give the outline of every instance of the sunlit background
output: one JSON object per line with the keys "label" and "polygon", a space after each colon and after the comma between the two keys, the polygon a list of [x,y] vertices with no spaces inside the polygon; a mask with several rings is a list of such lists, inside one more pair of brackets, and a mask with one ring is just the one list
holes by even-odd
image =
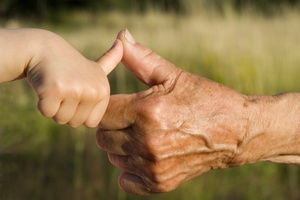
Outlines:
{"label": "sunlit background", "polygon": [[[300,60],[300,0],[294,0],[136,0],[0,0],[0,28],[22,28],[27,27],[47,29],[60,35],[64,38],[89,59],[95,60],[110,48],[118,32],[124,28],[128,28],[137,41],[149,47],[179,67],[222,83],[246,94],[274,94],[282,92],[299,90]],[[231,169],[211,171],[185,183],[170,193],[144,197],[135,196],[124,193],[117,187],[117,179],[120,172],[108,162],[106,153],[97,148],[95,142],[95,130],[82,127],[75,129],[55,124],[52,120],[43,118],[36,109],[37,98],[26,81],[23,80],[0,85],[0,199],[45,200],[61,199],[86,200],[132,200],[143,199],[147,200],[200,199],[204,200],[219,199],[255,199],[292,200],[300,199],[300,166],[268,163],[259,163]],[[146,88],[140,83],[121,64],[109,76],[112,93],[131,93]]]}

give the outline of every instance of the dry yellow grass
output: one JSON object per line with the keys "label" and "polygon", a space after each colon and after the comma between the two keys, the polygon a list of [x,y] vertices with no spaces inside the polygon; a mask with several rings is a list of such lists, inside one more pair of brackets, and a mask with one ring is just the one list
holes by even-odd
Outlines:
{"label": "dry yellow grass", "polygon": [[[300,14],[289,10],[279,16],[269,17],[262,17],[253,13],[237,14],[228,9],[224,16],[210,14],[200,9],[197,13],[194,9],[190,15],[179,16],[174,14],[165,14],[151,10],[144,14],[112,12],[103,14],[92,14],[84,12],[78,12],[68,15],[63,26],[43,25],[39,27],[49,29],[61,35],[71,43],[86,56],[92,59],[99,57],[113,42],[118,32],[124,28],[128,28],[135,37],[137,41],[151,48],[175,64],[192,72],[202,74],[246,93],[266,93],[271,94],[279,92],[299,90],[297,84],[300,60]],[[15,23],[13,26],[23,27]]]}
{"label": "dry yellow grass", "polygon": [[231,12],[224,16],[212,15],[200,12],[184,16],[180,16],[173,14],[165,14],[152,10],[143,15],[135,13],[126,14],[117,12],[113,12],[102,15],[98,14],[78,13],[66,20],[69,24],[64,27],[42,26],[60,34],[89,58],[94,59],[101,55],[113,42],[119,30],[127,27],[135,37],[137,41],[151,48],[175,64],[192,72],[204,75],[247,93],[266,93],[270,94],[285,91],[298,90],[297,80],[300,69],[300,15],[292,11],[287,11],[283,15],[267,18],[252,14],[237,15]]}

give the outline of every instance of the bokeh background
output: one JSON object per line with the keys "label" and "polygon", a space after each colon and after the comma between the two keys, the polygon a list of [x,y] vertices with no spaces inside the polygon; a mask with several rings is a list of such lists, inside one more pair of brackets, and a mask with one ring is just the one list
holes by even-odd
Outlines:
{"label": "bokeh background", "polygon": [[[58,33],[89,59],[95,60],[111,46],[119,30],[128,28],[137,41],[149,47],[178,66],[189,71],[212,79],[235,89],[245,94],[272,94],[299,90],[300,60],[300,0],[144,0],[0,0],[0,28],[42,28]],[[42,200],[60,199],[87,200],[103,199],[120,200],[154,199],[158,200],[181,199],[246,199],[271,199],[275,200],[290,199],[300,199],[300,166],[263,162],[235,168],[211,171],[185,183],[175,190],[169,193],[143,197],[126,194],[117,187],[117,178],[120,172],[109,163],[105,152],[98,149],[95,143],[95,130],[82,127],[75,129],[55,124],[52,120],[43,118],[36,109],[36,97],[26,80],[21,80],[0,85],[0,199],[7,200],[15,199]],[[120,64],[109,76],[112,93],[131,93],[147,88],[140,83]]]}

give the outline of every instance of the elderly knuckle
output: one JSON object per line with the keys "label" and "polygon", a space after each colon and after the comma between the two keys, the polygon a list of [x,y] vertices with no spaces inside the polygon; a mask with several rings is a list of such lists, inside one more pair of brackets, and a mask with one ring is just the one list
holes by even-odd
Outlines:
{"label": "elderly knuckle", "polygon": [[151,156],[151,159],[157,166],[160,160],[161,161],[164,157],[164,153],[165,153],[163,149],[165,147],[161,147],[159,146],[160,144],[159,140],[156,140],[159,142],[152,142],[152,145],[147,144],[148,146],[152,146],[150,150],[149,148],[149,152]]}
{"label": "elderly knuckle", "polygon": [[175,149],[172,149],[171,139],[169,135],[169,131],[167,130],[157,129],[159,130],[153,130],[150,135],[145,136],[145,146],[146,146],[150,156],[151,156],[151,160],[158,163],[155,164],[159,164],[159,161],[161,161],[168,157],[170,154]]}
{"label": "elderly knuckle", "polygon": [[152,164],[147,168],[146,173],[149,178],[150,181],[151,179],[151,182],[156,183],[160,183],[164,181],[164,173],[160,166],[161,165],[156,162],[152,162]]}
{"label": "elderly knuckle", "polygon": [[146,173],[144,174],[148,174],[143,178],[144,182],[148,185],[151,190],[152,191],[157,193],[168,192],[174,190],[178,185],[178,183],[172,179],[173,176],[169,177],[170,174],[166,171],[166,167],[161,165],[163,164],[161,163],[159,164],[154,164],[150,167],[148,167]]}
{"label": "elderly knuckle", "polygon": [[155,191],[160,193],[164,193],[169,192],[175,189],[174,188],[172,185],[168,184],[168,182],[158,182],[160,183],[156,183],[155,187]]}
{"label": "elderly knuckle", "polygon": [[165,119],[167,105],[164,99],[162,98],[158,98],[156,99],[152,99],[147,102],[145,102],[145,104],[141,110],[141,113],[140,113],[143,118],[149,122],[155,125],[159,125],[162,124]]}

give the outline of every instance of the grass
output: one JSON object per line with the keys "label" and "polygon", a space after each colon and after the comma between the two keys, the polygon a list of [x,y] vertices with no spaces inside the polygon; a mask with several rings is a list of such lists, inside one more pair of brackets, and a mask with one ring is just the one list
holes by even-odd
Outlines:
{"label": "grass", "polygon": [[[299,72],[300,54],[299,13],[288,10],[279,16],[265,17],[253,13],[237,14],[230,10],[223,16],[199,12],[191,15],[185,15],[165,14],[152,10],[144,14],[112,12],[103,14],[91,14],[83,12],[76,13],[65,19],[63,26],[44,24],[38,26],[49,29],[60,34],[90,59],[96,59],[110,47],[119,31],[124,28],[128,28],[137,41],[149,47],[180,67],[223,83],[245,93],[253,93],[272,94],[280,92],[298,90],[297,80]],[[117,92],[126,92],[124,88]],[[115,85],[127,85],[121,83]]]}
{"label": "grass", "polygon": [[[267,17],[251,12],[238,14],[229,8],[222,16],[199,9],[193,9],[190,15],[165,14],[151,10],[145,14],[112,12],[102,14],[82,12],[67,13],[62,24],[47,23],[39,24],[32,24],[12,20],[3,23],[5,28],[32,27],[45,28],[57,33],[63,37],[88,58],[95,59],[104,53],[112,44],[119,30],[128,28],[137,41],[149,47],[176,65],[189,71],[209,78],[229,86],[243,93],[268,94],[299,90],[300,58],[300,14],[290,9],[277,16]],[[300,170],[293,166],[260,163],[238,168],[210,172],[186,183],[176,190],[170,193],[141,198],[125,194],[117,189],[117,181],[118,171],[109,165],[104,152],[99,151],[94,144],[94,130],[81,129],[75,130],[58,126],[34,112],[35,96],[22,80],[21,82],[5,84],[0,87],[1,110],[7,111],[0,113],[2,138],[8,138],[5,146],[12,146],[5,151],[9,153],[8,159],[14,164],[14,172],[24,172],[17,175],[17,183],[13,181],[9,184],[18,185],[19,195],[31,199],[109,199],[246,199],[298,199],[300,195],[298,191]],[[133,92],[145,88],[120,64],[115,71],[109,76],[113,93],[120,92],[124,93]],[[10,155],[19,155],[18,159]],[[19,99],[15,103],[12,99]]]}

